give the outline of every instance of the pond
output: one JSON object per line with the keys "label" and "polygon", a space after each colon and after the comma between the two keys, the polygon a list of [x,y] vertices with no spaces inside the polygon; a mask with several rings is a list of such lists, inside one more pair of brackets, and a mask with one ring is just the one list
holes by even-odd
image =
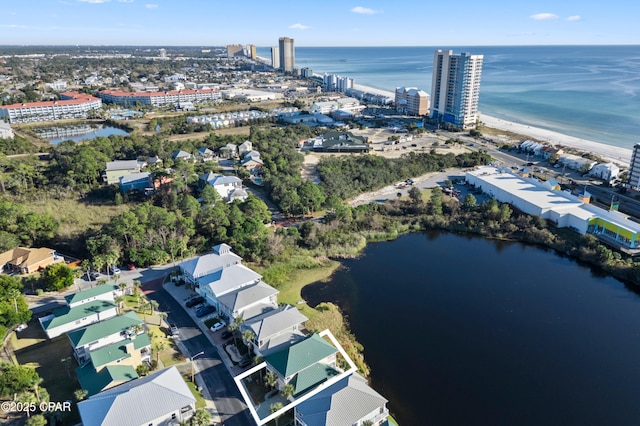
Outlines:
{"label": "pond", "polygon": [[361,259],[348,260],[329,282],[316,283],[304,288],[302,295],[312,306],[323,301],[335,301],[347,315],[352,330],[365,349],[365,359],[372,368],[371,385],[390,400],[389,407],[401,425],[497,425],[636,424],[640,422],[640,404],[635,400],[640,391],[640,296],[622,283],[550,251],[517,243],[505,243],[444,233],[407,234],[394,241],[368,245]]}
{"label": "pond", "polygon": [[71,140],[77,142],[83,140],[92,139],[96,137],[107,137],[111,135],[129,135],[129,132],[116,127],[109,126],[102,124],[80,124],[76,125],[57,126],[38,128],[33,129],[36,134],[41,137],[48,140],[52,144],[56,145],[64,141]]}

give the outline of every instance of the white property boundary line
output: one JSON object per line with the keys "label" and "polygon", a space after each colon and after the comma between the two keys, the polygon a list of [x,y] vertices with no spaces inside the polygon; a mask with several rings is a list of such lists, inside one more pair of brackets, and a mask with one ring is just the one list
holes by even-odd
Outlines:
{"label": "white property boundary line", "polygon": [[248,407],[253,418],[257,425],[262,425],[276,418],[330,386],[336,383],[344,378],[350,376],[358,369],[330,331],[327,329],[319,333],[319,337],[328,337],[334,346],[347,362],[350,368],[344,372],[322,383],[310,392],[288,404],[279,410],[262,419],[258,415],[247,392],[241,382],[246,377],[266,367],[268,363],[264,362],[233,378]]}

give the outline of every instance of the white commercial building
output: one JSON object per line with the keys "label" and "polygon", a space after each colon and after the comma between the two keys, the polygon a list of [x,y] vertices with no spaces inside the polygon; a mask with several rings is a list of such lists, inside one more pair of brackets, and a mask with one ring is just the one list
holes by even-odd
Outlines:
{"label": "white commercial building", "polygon": [[590,204],[586,204],[576,197],[564,191],[550,189],[549,182],[540,182],[534,178],[523,178],[504,169],[498,169],[491,167],[481,167],[473,171],[467,172],[465,179],[470,184],[480,189],[500,202],[507,203],[527,214],[539,216],[553,223],[559,227],[568,227],[581,234],[592,233],[614,241],[618,244],[627,248],[635,248],[640,247],[640,223],[632,221],[625,215],[617,211],[608,211]]}

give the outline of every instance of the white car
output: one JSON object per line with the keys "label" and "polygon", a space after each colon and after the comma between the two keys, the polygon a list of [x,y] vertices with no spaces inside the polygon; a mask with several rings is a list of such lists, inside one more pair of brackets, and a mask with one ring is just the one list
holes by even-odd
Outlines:
{"label": "white car", "polygon": [[220,321],[214,324],[210,327],[210,330],[213,332],[220,330],[226,326],[226,324],[224,321],[220,320]]}

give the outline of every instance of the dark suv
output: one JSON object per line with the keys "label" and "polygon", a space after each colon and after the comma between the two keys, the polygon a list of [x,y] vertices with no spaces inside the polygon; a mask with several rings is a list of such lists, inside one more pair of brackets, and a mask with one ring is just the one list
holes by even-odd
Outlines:
{"label": "dark suv", "polygon": [[198,297],[195,297],[186,302],[186,306],[188,307],[192,307],[205,302],[205,301],[204,297],[200,296],[196,296]]}

